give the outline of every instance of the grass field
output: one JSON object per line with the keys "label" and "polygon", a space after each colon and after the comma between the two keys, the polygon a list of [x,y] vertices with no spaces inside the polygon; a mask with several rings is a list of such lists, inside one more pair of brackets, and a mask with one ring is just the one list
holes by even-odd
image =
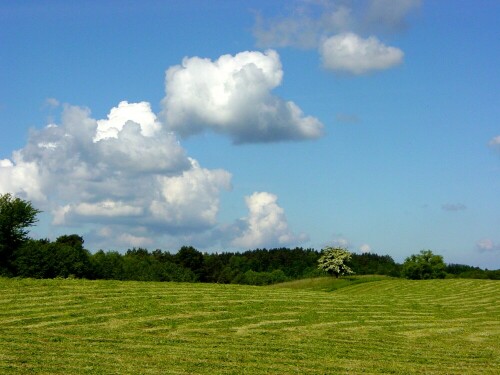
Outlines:
{"label": "grass field", "polygon": [[336,280],[305,281],[280,287],[257,287],[228,285],[69,280],[38,280],[0,279],[0,374],[7,374],[279,374],[500,374],[500,282],[487,280],[446,280],[412,281],[393,279],[375,279],[337,289],[333,284]]}

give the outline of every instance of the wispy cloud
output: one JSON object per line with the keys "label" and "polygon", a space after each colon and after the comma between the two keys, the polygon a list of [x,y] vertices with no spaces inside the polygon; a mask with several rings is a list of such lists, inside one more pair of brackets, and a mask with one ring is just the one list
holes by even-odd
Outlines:
{"label": "wispy cloud", "polygon": [[258,46],[275,48],[292,47],[307,49],[317,49],[321,56],[324,67],[336,72],[345,72],[356,75],[390,68],[400,64],[403,60],[404,52],[395,47],[388,46],[379,40],[374,34],[380,31],[387,33],[398,32],[405,28],[407,19],[421,4],[421,0],[397,0],[335,1],[313,1],[304,0],[295,2],[286,15],[265,18],[261,13],[257,15],[253,32]]}
{"label": "wispy cloud", "polygon": [[60,103],[57,99],[53,98],[47,98],[44,103],[44,106],[51,108],[59,107]]}
{"label": "wispy cloud", "polygon": [[338,122],[346,124],[355,124],[361,122],[361,120],[359,116],[355,114],[345,113],[338,113],[337,115],[336,113],[335,120]]}
{"label": "wispy cloud", "polygon": [[446,203],[441,205],[442,210],[447,211],[454,212],[459,211],[463,211],[467,209],[467,208],[464,204],[460,203]]}
{"label": "wispy cloud", "polygon": [[367,2],[366,10],[363,16],[363,21],[366,28],[373,30],[390,31],[395,32],[403,30],[407,27],[407,17],[412,13],[419,8],[422,2],[421,0],[371,0]]}
{"label": "wispy cloud", "polygon": [[298,1],[290,10],[288,15],[271,18],[265,18],[262,14],[257,14],[253,31],[258,47],[294,47],[308,49],[312,49],[317,48],[322,38],[329,35],[348,30],[353,26],[352,12],[350,7],[331,1]]}

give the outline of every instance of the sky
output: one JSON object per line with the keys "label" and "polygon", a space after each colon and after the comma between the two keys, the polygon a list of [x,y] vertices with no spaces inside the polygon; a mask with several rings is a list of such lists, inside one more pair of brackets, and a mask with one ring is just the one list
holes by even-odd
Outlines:
{"label": "sky", "polygon": [[399,262],[425,248],[443,256],[445,262],[500,269],[500,25],[500,0],[308,0],[272,1],[194,0],[172,1],[1,1],[0,6],[0,194],[10,193],[27,200],[43,212],[31,233],[32,237],[54,239],[63,234],[81,234],[88,250],[124,250],[134,247],[175,251],[185,244],[207,252],[298,246],[320,250],[326,246],[341,246],[357,253],[388,254]]}

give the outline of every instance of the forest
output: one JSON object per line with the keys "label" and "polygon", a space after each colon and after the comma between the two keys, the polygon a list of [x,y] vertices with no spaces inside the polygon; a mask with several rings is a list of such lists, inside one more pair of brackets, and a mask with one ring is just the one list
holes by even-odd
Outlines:
{"label": "forest", "polygon": [[[123,253],[115,251],[100,250],[92,253],[84,247],[84,238],[78,234],[62,235],[55,240],[30,238],[28,229],[37,222],[36,216],[40,211],[34,208],[30,202],[5,194],[0,196],[0,276],[31,278],[72,278],[150,281],[168,281],[258,285],[266,285],[299,279],[326,276],[326,272],[318,268],[318,262],[322,252],[314,249],[301,247],[291,248],[254,249],[241,252],[202,252],[191,246],[183,246],[173,253],[159,249],[151,251],[144,248],[132,248]],[[356,254],[352,253],[346,265],[357,275],[385,275],[393,277],[409,276],[402,264],[396,263],[391,256],[372,253]],[[442,257],[438,257],[442,266],[439,277],[450,277],[494,279],[500,279],[500,270],[492,271],[466,265],[454,264],[443,264]]]}
{"label": "forest", "polygon": [[[13,253],[9,268],[3,270],[4,276],[12,276],[38,278],[73,278],[154,281],[166,281],[245,284],[250,285],[267,285],[292,280],[322,276],[327,275],[317,267],[321,252],[314,249],[297,247],[291,248],[256,249],[243,252],[202,252],[190,246],[184,246],[174,253],[157,249],[152,251],[142,248],[132,248],[123,253],[102,250],[92,253],[84,248],[84,239],[80,236],[74,234],[61,236],[54,241],[29,239]],[[354,254],[348,264],[356,275],[385,275],[400,278],[402,265],[397,263],[388,255],[379,255],[372,253]],[[500,279],[500,271],[491,271],[465,265],[447,264],[445,269],[446,277]]]}

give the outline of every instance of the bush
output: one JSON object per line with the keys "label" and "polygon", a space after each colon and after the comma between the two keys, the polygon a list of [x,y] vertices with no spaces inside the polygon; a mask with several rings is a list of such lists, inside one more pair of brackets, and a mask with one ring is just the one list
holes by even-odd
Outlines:
{"label": "bush", "polygon": [[427,279],[444,278],[446,277],[445,268],[446,267],[442,256],[433,254],[431,250],[423,250],[418,254],[414,254],[407,258],[404,263],[402,269],[402,276],[407,278],[416,280]]}
{"label": "bush", "polygon": [[283,282],[288,280],[285,274],[282,270],[278,269],[271,272],[258,272],[251,270],[245,272],[241,278],[236,281],[240,284],[255,285],[268,285]]}

